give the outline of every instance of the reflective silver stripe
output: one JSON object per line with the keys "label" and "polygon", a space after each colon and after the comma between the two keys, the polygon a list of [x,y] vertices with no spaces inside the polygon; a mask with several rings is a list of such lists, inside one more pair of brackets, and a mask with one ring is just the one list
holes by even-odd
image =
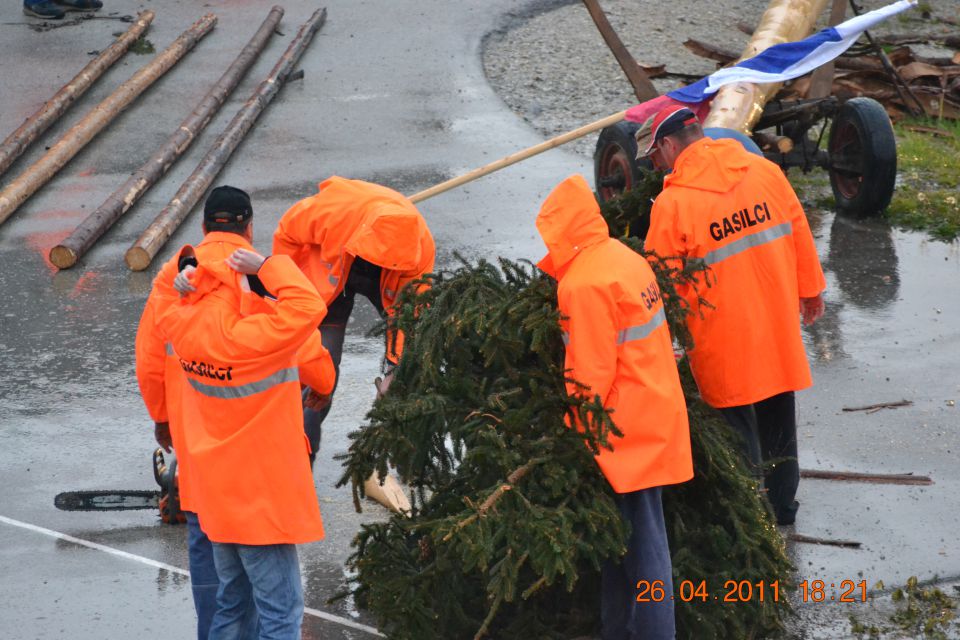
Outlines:
{"label": "reflective silver stripe", "polygon": [[298,369],[294,367],[280,370],[258,381],[238,386],[218,386],[208,385],[189,377],[187,378],[195,391],[207,396],[225,399],[237,399],[260,393],[280,384],[288,382],[299,381]]}
{"label": "reflective silver stripe", "polygon": [[570,338],[569,337],[569,333],[565,331],[563,332],[562,333],[562,339],[563,343],[565,346],[569,345]]}
{"label": "reflective silver stripe", "polygon": [[393,290],[388,288],[384,288],[384,293],[387,297],[391,297],[391,298],[396,296],[396,291]]}
{"label": "reflective silver stripe", "polygon": [[338,284],[339,278],[336,276],[330,275],[329,277],[328,275],[328,280],[331,285],[335,286]]}
{"label": "reflective silver stripe", "polygon": [[665,314],[662,306],[653,317],[645,323],[624,329],[618,332],[617,344],[619,345],[631,341],[643,339],[649,336],[651,333],[665,322]]}
{"label": "reflective silver stripe", "polygon": [[709,252],[703,256],[703,260],[706,265],[711,265],[751,248],[767,243],[788,235],[792,234],[792,227],[790,222],[786,222],[739,239],[727,245]]}
{"label": "reflective silver stripe", "polygon": [[174,356],[176,354],[175,353],[171,344],[169,343],[165,343],[165,347],[166,355],[170,356]]}

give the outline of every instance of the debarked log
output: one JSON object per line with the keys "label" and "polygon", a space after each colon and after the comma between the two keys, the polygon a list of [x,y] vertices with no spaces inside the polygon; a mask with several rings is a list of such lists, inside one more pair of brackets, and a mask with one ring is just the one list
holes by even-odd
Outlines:
{"label": "debarked log", "polygon": [[310,43],[314,35],[324,24],[326,17],[326,8],[315,12],[300,28],[297,35],[280,58],[266,79],[259,85],[218,138],[195,170],[182,185],[174,197],[128,250],[125,256],[126,263],[131,270],[140,271],[146,269],[158,252],[202,197],[239,144],[252,127],[258,117],[275,96]]}
{"label": "debarked log", "polygon": [[212,30],[217,20],[216,15],[208,14],[197,21],[161,53],[120,86],[73,127],[42,157],[27,170],[0,192],[0,225],[9,218],[18,207],[45,184],[101,131],[152,84],[171,68],[207,34]]}
{"label": "debarked log", "polygon": [[260,54],[274,32],[284,13],[281,7],[275,6],[239,55],[193,111],[179,126],[158,151],[121,186],[116,190],[65,239],[50,250],[50,261],[61,270],[74,266],[81,256],[155,184],[190,146],[215,115]]}
{"label": "debarked log", "polygon": [[17,158],[43,133],[78,99],[121,57],[125,54],[133,43],[147,30],[155,15],[153,11],[148,10],[139,14],[134,23],[108,47],[92,60],[69,82],[65,85],[35,113],[25,120],[23,124],[6,138],[0,147],[0,176],[4,173]]}

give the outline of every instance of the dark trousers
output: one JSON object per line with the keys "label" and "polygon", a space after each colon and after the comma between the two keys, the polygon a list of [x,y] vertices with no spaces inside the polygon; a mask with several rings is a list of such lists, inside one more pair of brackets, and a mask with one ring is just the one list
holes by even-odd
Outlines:
{"label": "dark trousers", "polygon": [[[786,392],[749,405],[722,408],[720,411],[729,424],[742,436],[745,444],[745,454],[756,475],[762,477],[767,495],[779,523],[788,524],[793,522],[798,507],[795,498],[799,483],[798,447],[797,446],[795,396],[793,392]],[[767,465],[771,460],[779,460],[773,464]]]}
{"label": "dark trousers", "polygon": [[[661,499],[662,491],[660,486],[614,496],[623,519],[631,526],[626,555],[618,561],[609,561],[603,566],[601,574],[601,615],[603,640],[674,640],[675,634],[672,570]],[[637,597],[645,590],[648,601],[638,602]],[[647,586],[655,584],[662,592],[655,592]],[[647,583],[638,587],[640,581]]]}
{"label": "dark trousers", "polygon": [[[351,267],[344,290],[330,303],[326,314],[319,328],[322,344],[330,352],[336,371],[336,379],[333,394],[339,384],[340,368],[347,323],[352,313],[356,295],[366,297],[382,315],[384,310],[380,294],[380,268],[357,258]],[[312,465],[318,452],[322,430],[322,424],[332,408],[332,400],[320,412],[304,408],[304,418],[305,430],[311,445],[310,461]]]}

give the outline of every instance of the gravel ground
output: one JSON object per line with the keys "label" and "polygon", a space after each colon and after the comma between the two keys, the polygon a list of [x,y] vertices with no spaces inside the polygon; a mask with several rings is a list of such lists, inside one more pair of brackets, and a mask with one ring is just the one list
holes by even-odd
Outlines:
{"label": "gravel ground", "polygon": [[[580,1],[530,2],[525,10],[509,15],[502,28],[489,34],[484,44],[483,63],[489,82],[513,111],[549,138],[636,104],[632,89]],[[636,60],[642,65],[665,64],[669,72],[705,75],[716,69],[715,62],[696,56],[681,45],[688,38],[699,39],[739,53],[750,38],[735,27],[738,21],[756,24],[768,4],[767,0],[676,0],[655,3],[644,0],[601,0],[607,18]],[[917,18],[920,11],[912,10],[909,22],[895,17],[877,29],[875,33],[930,31],[960,32],[959,28]],[[960,0],[929,1],[934,16],[960,17]],[[570,144],[579,154],[593,155],[595,134]],[[676,88],[683,82],[673,79],[655,79],[654,84],[661,93]],[[924,55],[948,55],[945,50],[911,45],[915,51]],[[871,0],[861,3],[866,11],[887,4],[889,0]],[[819,24],[825,24],[826,12]]]}

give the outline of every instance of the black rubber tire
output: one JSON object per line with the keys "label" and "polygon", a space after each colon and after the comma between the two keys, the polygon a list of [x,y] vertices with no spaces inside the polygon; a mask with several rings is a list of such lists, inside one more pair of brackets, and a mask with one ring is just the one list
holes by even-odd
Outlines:
{"label": "black rubber tire", "polygon": [[879,216],[890,203],[895,185],[897,162],[896,142],[891,122],[883,107],[872,98],[858,97],[845,102],[840,108],[832,123],[828,144],[829,160],[828,170],[838,212],[858,217]]}
{"label": "black rubber tire", "polygon": [[594,155],[594,185],[601,203],[614,199],[640,181],[640,171],[636,160],[637,146],[634,136],[640,125],[632,122],[622,121],[602,129],[598,138]]}

